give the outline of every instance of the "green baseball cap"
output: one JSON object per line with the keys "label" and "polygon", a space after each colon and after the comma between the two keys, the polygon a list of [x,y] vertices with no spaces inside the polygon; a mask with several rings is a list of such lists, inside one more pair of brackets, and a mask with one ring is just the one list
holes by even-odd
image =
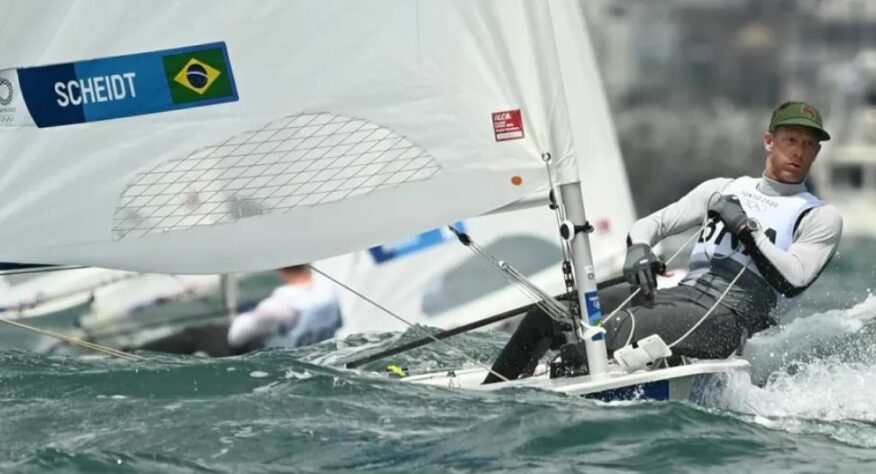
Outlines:
{"label": "green baseball cap", "polygon": [[808,104],[801,102],[785,102],[777,107],[773,112],[769,125],[769,132],[774,133],[777,127],[784,125],[795,125],[804,126],[815,130],[819,140],[824,141],[830,140],[830,135],[823,127],[822,117],[818,110]]}

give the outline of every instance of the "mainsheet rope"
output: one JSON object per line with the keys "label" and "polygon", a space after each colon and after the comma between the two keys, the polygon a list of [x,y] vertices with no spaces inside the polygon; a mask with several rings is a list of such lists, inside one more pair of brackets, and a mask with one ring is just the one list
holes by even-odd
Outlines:
{"label": "mainsheet rope", "polygon": [[487,367],[482,366],[480,362],[454,346],[443,340],[437,338],[420,327],[410,322],[371,299],[316,267],[311,265],[310,268],[343,288],[359,297],[415,330],[424,334],[435,341],[440,343],[451,349],[462,356],[477,367],[487,371],[498,377],[504,381],[509,381],[509,379]]}

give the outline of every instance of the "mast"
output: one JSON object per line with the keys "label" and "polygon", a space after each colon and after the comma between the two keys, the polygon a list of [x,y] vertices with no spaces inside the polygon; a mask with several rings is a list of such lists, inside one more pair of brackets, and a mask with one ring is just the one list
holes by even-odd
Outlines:
{"label": "mast", "polygon": [[227,314],[229,319],[233,319],[237,315],[238,299],[238,282],[236,276],[233,274],[222,274],[220,277],[220,289],[224,308]]}
{"label": "mast", "polygon": [[570,245],[574,277],[577,284],[577,295],[579,304],[587,315],[581,322],[584,328],[578,335],[584,340],[590,374],[596,378],[608,373],[608,361],[604,329],[598,326],[602,318],[597,289],[597,285],[589,237],[592,228],[586,219],[583,197],[580,181],[559,185],[560,193],[567,221],[563,223],[561,231]]}

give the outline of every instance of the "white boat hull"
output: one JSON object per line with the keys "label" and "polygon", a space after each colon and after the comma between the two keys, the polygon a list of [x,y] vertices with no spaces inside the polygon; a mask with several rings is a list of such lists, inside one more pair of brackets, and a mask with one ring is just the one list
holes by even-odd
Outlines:
{"label": "white boat hull", "polygon": [[726,360],[697,360],[681,366],[627,373],[615,364],[611,364],[609,373],[598,377],[587,375],[568,377],[550,378],[544,366],[540,366],[536,372],[541,374],[528,378],[485,385],[481,384],[488,370],[479,368],[455,370],[411,376],[401,379],[405,382],[483,391],[491,391],[511,387],[529,387],[608,401],[623,400],[687,400],[696,395],[696,389],[714,375],[738,372],[749,372],[750,364],[742,359],[728,359]]}

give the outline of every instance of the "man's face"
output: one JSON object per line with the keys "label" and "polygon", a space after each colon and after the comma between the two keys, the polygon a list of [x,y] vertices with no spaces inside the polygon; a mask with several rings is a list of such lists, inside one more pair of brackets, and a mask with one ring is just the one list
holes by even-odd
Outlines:
{"label": "man's face", "polygon": [[813,130],[807,127],[791,125],[778,127],[774,133],[764,133],[764,146],[767,152],[766,175],[771,178],[785,183],[798,183],[804,181],[821,148],[817,135]]}

